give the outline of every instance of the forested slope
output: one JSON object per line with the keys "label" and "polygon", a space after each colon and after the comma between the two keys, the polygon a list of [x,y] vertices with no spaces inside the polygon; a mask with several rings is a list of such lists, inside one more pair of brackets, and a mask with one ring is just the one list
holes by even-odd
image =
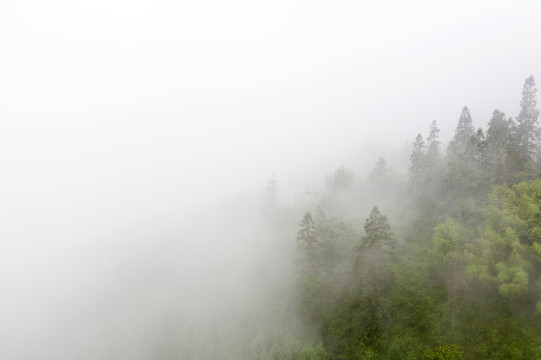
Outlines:
{"label": "forested slope", "polygon": [[[497,109],[485,128],[475,129],[469,109],[463,107],[453,138],[444,152],[439,141],[439,131],[436,121],[431,124],[426,140],[420,133],[412,144],[408,179],[387,178],[385,161],[380,161],[366,183],[343,167],[328,177],[328,191],[300,219],[296,240],[298,248],[292,274],[296,314],[315,331],[311,341],[296,347],[285,346],[272,355],[277,359],[541,359],[541,192],[538,115],[534,77],[528,77],[524,83],[520,113],[513,119]],[[381,209],[375,202],[370,212],[366,211],[368,199],[382,202]],[[359,209],[365,209],[365,220],[358,219]]]}
{"label": "forested slope", "polygon": [[[166,351],[170,358],[195,359],[317,359],[321,360],[370,359],[541,359],[541,163],[535,79],[529,76],[524,83],[520,113],[513,118],[496,109],[485,128],[475,129],[469,109],[465,106],[460,113],[453,138],[445,148],[440,142],[438,124],[433,121],[425,138],[419,133],[410,147],[409,165],[390,164],[383,158],[377,159],[373,171],[360,175],[343,166],[327,175],[325,188],[315,194],[311,192],[287,207],[277,200],[279,185],[273,176],[259,205],[262,223],[252,232],[254,239],[263,237],[260,262],[252,278],[251,293],[243,301],[243,307],[202,324],[181,324],[174,336],[180,339],[178,348]],[[403,174],[397,168],[408,168]]]}

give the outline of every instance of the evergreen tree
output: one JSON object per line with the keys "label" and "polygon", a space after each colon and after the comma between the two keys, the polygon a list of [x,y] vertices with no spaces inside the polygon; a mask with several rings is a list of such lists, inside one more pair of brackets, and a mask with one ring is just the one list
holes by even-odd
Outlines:
{"label": "evergreen tree", "polygon": [[537,102],[536,98],[537,90],[534,77],[530,76],[525,81],[523,87],[521,104],[521,110],[517,118],[518,126],[518,135],[524,162],[534,161],[537,150],[537,146],[539,138],[538,118],[539,114],[539,110],[536,108]]}
{"label": "evergreen tree", "polygon": [[507,177],[506,172],[506,166],[508,159],[508,149],[511,139],[511,133],[509,124],[504,113],[496,109],[493,113],[488,125],[486,140],[487,142],[488,159],[492,181],[490,182],[497,184],[504,184]]}
{"label": "evergreen tree", "polygon": [[394,247],[395,243],[394,236],[388,223],[387,217],[381,214],[378,207],[374,206],[366,221],[365,219],[364,227],[366,235],[361,238],[361,243],[357,248],[357,253],[354,259],[354,267],[353,272],[359,275],[359,286],[362,288],[370,287],[379,291],[384,287],[389,277],[387,263],[390,253]]}
{"label": "evergreen tree", "polygon": [[475,195],[478,190],[477,188],[478,182],[476,178],[475,155],[476,134],[474,129],[470,112],[468,108],[464,107],[461,113],[455,132],[454,136],[448,146],[447,159],[447,172],[445,182],[446,188],[450,196],[461,198]]}
{"label": "evergreen tree", "polygon": [[431,124],[428,137],[427,138],[427,144],[426,159],[427,167],[432,168],[438,163],[440,155],[440,147],[439,134],[440,130],[437,126],[437,122],[433,121]]}
{"label": "evergreen tree", "polygon": [[516,122],[510,116],[508,120],[509,134],[509,139],[506,145],[506,181],[507,185],[512,185],[518,183],[523,177],[523,173],[526,168],[526,164],[521,151],[519,128]]}
{"label": "evergreen tree", "polygon": [[424,168],[424,173],[422,187],[424,204],[429,208],[433,208],[434,202],[438,198],[441,191],[443,167],[441,161],[440,147],[439,134],[440,130],[437,126],[437,121],[432,121],[427,138],[427,143]]}
{"label": "evergreen tree", "polygon": [[300,246],[306,250],[308,254],[312,256],[315,255],[315,247],[317,243],[317,233],[315,224],[311,212],[307,211],[304,216],[300,224],[300,228],[297,233],[297,240]]}
{"label": "evergreen tree", "polygon": [[[414,212],[394,206],[402,229],[399,251],[394,251],[395,239],[386,217],[374,206],[364,223],[365,236],[358,235],[362,222],[350,222],[336,217],[336,211],[322,203],[331,216],[327,217],[320,208],[314,216],[306,212],[297,235],[304,266],[298,267],[295,279],[298,313],[314,327],[323,347],[309,346],[303,354],[298,350],[275,352],[274,358],[308,358],[306,354],[315,354],[326,359],[517,359],[541,359],[541,220],[541,180],[516,184],[532,175],[527,171],[536,158],[525,156],[527,120],[536,125],[538,116],[535,99],[535,85],[532,78],[524,90],[521,115],[515,121],[497,109],[493,112],[486,131],[474,129],[470,113],[467,107],[462,110],[453,139],[449,144],[446,162],[441,161],[438,126],[434,120],[427,137],[418,134],[411,149],[409,175],[413,190],[421,196],[416,204],[421,211]],[[342,167],[334,175],[333,182],[345,197],[351,198],[346,172]],[[386,162],[381,158],[369,179],[379,184],[388,176]],[[366,193],[372,198],[387,196],[369,189]],[[349,219],[356,217],[349,207],[344,212]],[[442,196],[443,175],[448,193]],[[387,194],[392,186],[384,186]],[[395,204],[403,200],[397,196]]]}
{"label": "evergreen tree", "polygon": [[412,152],[410,157],[411,163],[409,170],[410,174],[410,180],[412,188],[413,193],[417,196],[421,195],[422,191],[423,180],[425,171],[426,151],[426,147],[425,143],[421,134],[418,134],[412,147]]}
{"label": "evergreen tree", "polygon": [[466,152],[470,143],[470,139],[475,133],[471,115],[470,111],[466,105],[462,110],[455,132],[454,136],[449,144],[448,151],[451,155],[456,156],[460,156]]}
{"label": "evergreen tree", "polygon": [[487,137],[488,147],[490,152],[494,157],[502,159],[505,157],[505,149],[506,145],[509,140],[508,138],[510,134],[509,124],[506,118],[505,113],[497,109],[493,111],[492,116],[488,124],[487,133]]}
{"label": "evergreen tree", "polygon": [[370,358],[371,354],[365,353],[368,349],[372,351],[377,349],[383,335],[385,319],[391,316],[386,312],[385,299],[392,286],[392,274],[389,267],[390,259],[390,253],[394,247],[394,237],[386,216],[382,215],[375,205],[364,224],[366,235],[361,238],[361,244],[357,247],[353,265],[354,283],[353,291],[357,295],[353,302],[354,306],[350,308],[348,315],[356,320],[354,326],[355,342],[362,344],[355,357],[350,356],[344,358]]}
{"label": "evergreen tree", "polygon": [[387,221],[387,217],[381,214],[378,207],[374,206],[369,216],[365,221],[364,226],[366,236],[362,238],[362,245],[366,248],[376,248],[388,250],[392,249],[394,246],[394,237],[391,231],[391,228]]}
{"label": "evergreen tree", "polygon": [[485,134],[482,128],[479,128],[474,136],[472,136],[471,143],[472,158],[475,168],[480,171],[484,170],[486,166],[488,161],[487,156],[487,142]]}

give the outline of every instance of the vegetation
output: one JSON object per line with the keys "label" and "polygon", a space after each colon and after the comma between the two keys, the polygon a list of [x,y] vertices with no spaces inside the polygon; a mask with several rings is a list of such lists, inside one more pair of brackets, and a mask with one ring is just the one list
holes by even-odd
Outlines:
{"label": "vegetation", "polygon": [[[292,272],[296,314],[314,331],[311,339],[286,354],[282,349],[273,356],[277,359],[541,359],[541,190],[538,116],[535,80],[530,76],[524,83],[520,113],[516,119],[506,117],[502,111],[495,110],[486,129],[475,129],[469,109],[465,106],[460,115],[454,136],[445,152],[440,150],[438,123],[432,122],[426,141],[420,133],[415,138],[411,152],[407,186],[391,190],[392,182],[385,179],[387,166],[385,159],[380,158],[367,183],[362,182],[347,168],[341,167],[327,178],[328,190],[315,206],[316,215],[307,210],[300,223],[297,235],[297,260]],[[363,199],[363,187],[371,187],[370,182],[380,184],[372,188],[392,214],[390,221],[376,205],[366,217],[362,231],[357,215]],[[381,191],[382,182],[389,186]]]}
{"label": "vegetation", "polygon": [[277,201],[278,184],[274,174],[266,189],[263,212],[266,222],[265,233],[276,241],[276,248],[287,249],[269,254],[273,281],[258,281],[254,301],[240,312],[209,322],[208,326],[183,324],[181,351],[171,351],[170,358],[197,359],[328,360],[370,359],[377,360],[428,359],[432,360],[541,359],[541,162],[535,80],[531,76],[525,81],[519,117],[514,119],[495,109],[486,129],[475,129],[469,108],[463,107],[454,135],[445,152],[441,147],[437,122],[432,122],[426,139],[419,133],[413,141],[407,174],[401,175],[383,158],[378,158],[374,169],[363,177],[342,165],[327,177],[325,190],[287,207]]}

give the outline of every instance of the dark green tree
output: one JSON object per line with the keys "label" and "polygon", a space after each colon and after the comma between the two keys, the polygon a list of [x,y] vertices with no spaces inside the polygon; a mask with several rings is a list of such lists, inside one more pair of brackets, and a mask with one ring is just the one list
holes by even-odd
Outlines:
{"label": "dark green tree", "polygon": [[392,274],[389,266],[391,252],[395,245],[394,236],[386,217],[379,210],[375,205],[364,224],[364,228],[366,235],[362,237],[360,245],[356,247],[353,271],[354,278],[352,291],[355,295],[349,307],[348,313],[342,315],[355,319],[354,326],[351,330],[354,335],[353,340],[358,343],[355,357],[351,356],[345,358],[362,358],[374,356],[369,354],[377,349],[383,336],[384,324],[389,315],[385,305],[385,299],[392,286]]}

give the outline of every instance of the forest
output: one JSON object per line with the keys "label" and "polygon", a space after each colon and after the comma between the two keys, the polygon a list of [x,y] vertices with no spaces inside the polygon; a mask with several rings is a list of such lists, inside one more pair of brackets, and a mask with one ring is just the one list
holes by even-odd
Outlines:
{"label": "forest", "polygon": [[541,360],[541,138],[539,85],[541,70],[541,1],[289,1],[18,0],[0,2],[0,41],[2,45],[0,99],[0,360]]}
{"label": "forest", "polygon": [[[181,352],[183,358],[307,359],[439,359],[540,359],[541,352],[541,160],[535,78],[531,76],[524,81],[519,114],[513,118],[495,109],[485,128],[475,129],[468,106],[461,110],[453,137],[445,149],[440,141],[437,121],[431,122],[426,135],[416,134],[410,150],[408,174],[400,175],[381,157],[369,174],[357,175],[343,165],[327,176],[325,191],[293,206],[282,206],[276,200],[278,185],[274,177],[267,186],[263,210],[267,220],[267,230],[280,242],[294,244],[289,266],[282,268],[280,279],[271,292],[262,290],[237,326],[230,324],[226,331],[208,328],[194,335],[201,342],[187,343]],[[268,313],[262,322],[261,313]]]}

